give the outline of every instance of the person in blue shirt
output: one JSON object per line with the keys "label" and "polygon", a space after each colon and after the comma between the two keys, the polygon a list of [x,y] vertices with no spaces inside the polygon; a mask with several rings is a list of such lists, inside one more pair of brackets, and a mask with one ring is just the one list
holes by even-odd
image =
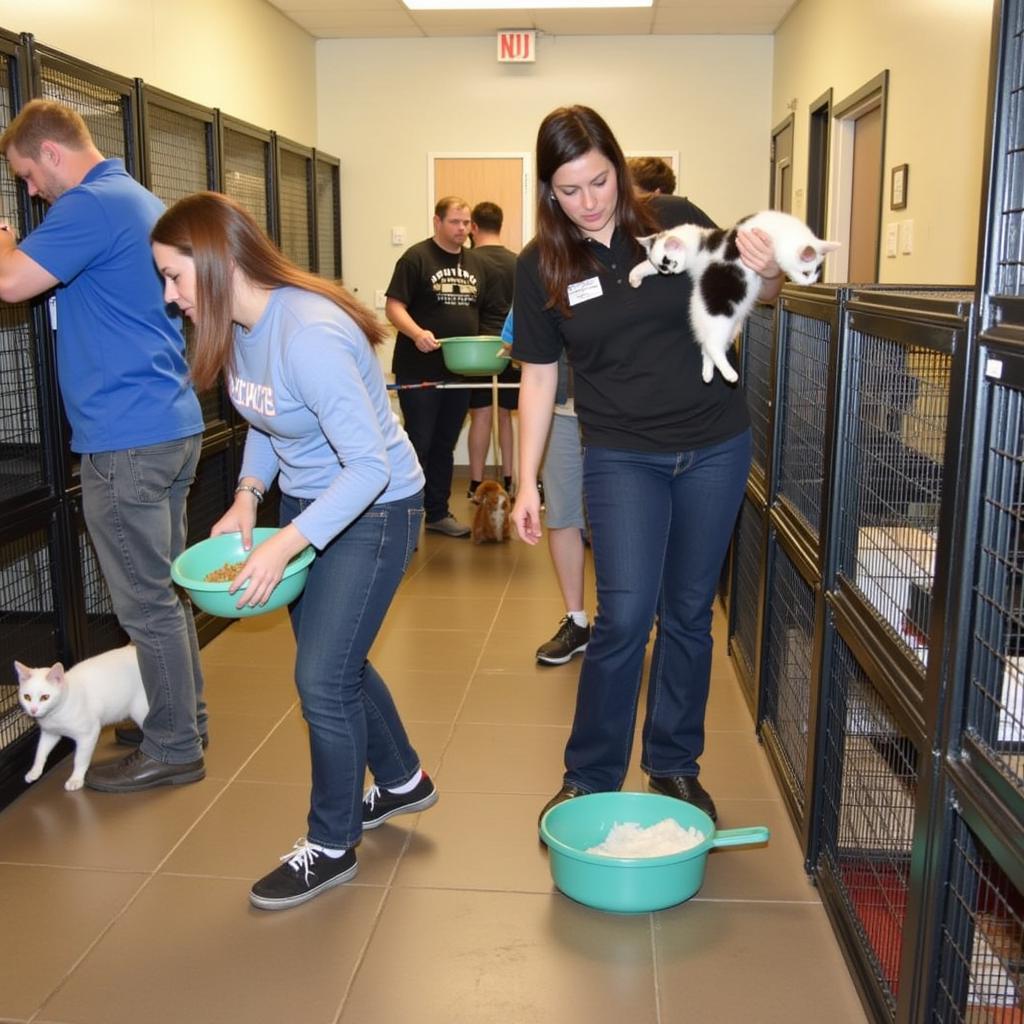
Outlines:
{"label": "person in blue shirt", "polygon": [[[367,657],[414,549],[423,520],[424,477],[412,445],[391,409],[375,347],[383,341],[385,326],[342,287],[298,268],[282,255],[247,212],[225,195],[207,192],[183,198],[161,217],[152,232],[154,258],[165,281],[165,299],[176,304],[198,327],[192,369],[197,386],[207,386],[223,372],[234,407],[250,423],[235,501],[211,532],[241,532],[248,550],[258,503],[275,478],[282,489],[280,532],[253,549],[232,584],[241,606],[264,604],[291,558],[311,543],[318,551],[302,594],[289,610],[297,647],[296,682],[310,735],[312,787],[307,835],[249,892],[252,904],[264,910],[291,908],[356,875],[355,847],[364,829],[377,827],[394,815],[423,810],[437,801],[437,790],[422,769],[386,685]],[[362,782],[368,765],[376,783],[363,795]]]}
{"label": "person in blue shirt", "polygon": [[165,206],[127,174],[120,159],[104,160],[78,112],[52,101],[32,100],[0,136],[0,147],[16,177],[51,207],[44,221],[18,245],[9,226],[0,231],[0,300],[20,303],[55,288],[57,375],[71,431],[71,450],[80,454],[83,515],[120,624],[136,646],[149,709],[141,734],[126,737],[140,745],[127,757],[89,768],[84,784],[102,791],[127,792],[203,779],[207,724],[199,650],[193,617],[172,584],[169,565],[186,544],[186,501],[200,455],[203,425],[199,402],[189,382],[180,322],[168,316],[149,248],[149,232]]}

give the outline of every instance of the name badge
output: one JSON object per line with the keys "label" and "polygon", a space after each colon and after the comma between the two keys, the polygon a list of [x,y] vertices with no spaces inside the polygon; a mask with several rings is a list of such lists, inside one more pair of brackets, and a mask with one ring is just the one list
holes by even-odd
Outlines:
{"label": "name badge", "polygon": [[55,296],[51,295],[47,301],[47,306],[52,331],[57,331],[57,305]]}
{"label": "name badge", "polygon": [[601,296],[603,292],[599,278],[595,277],[569,285],[567,291],[567,296],[570,307]]}

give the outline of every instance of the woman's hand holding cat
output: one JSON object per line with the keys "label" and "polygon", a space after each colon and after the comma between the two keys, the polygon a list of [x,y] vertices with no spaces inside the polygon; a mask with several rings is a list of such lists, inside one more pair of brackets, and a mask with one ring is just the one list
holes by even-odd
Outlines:
{"label": "woman's hand holding cat", "polygon": [[783,272],[775,259],[774,244],[770,236],[762,229],[757,228],[750,230],[738,229],[737,234],[737,245],[743,263],[763,279],[757,298],[763,302],[772,302],[778,294],[785,279]]}
{"label": "woman's hand holding cat", "polygon": [[288,562],[308,545],[308,541],[293,524],[289,524],[254,549],[234,579],[227,592],[234,594],[244,586],[244,592],[239,595],[238,608],[265,604],[274,588],[281,579]]}

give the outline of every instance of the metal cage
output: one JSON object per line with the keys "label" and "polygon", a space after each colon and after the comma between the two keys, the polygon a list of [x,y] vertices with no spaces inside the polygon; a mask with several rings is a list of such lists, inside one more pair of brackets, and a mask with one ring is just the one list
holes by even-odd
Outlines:
{"label": "metal cage", "polygon": [[839,429],[838,473],[846,520],[838,539],[837,567],[871,609],[880,626],[894,638],[922,673],[927,662],[929,617],[946,455],[948,411],[954,338],[970,323],[970,293],[856,294],[847,306],[843,332],[843,376],[844,408]]}
{"label": "metal cage", "polygon": [[805,808],[807,796],[808,733],[810,728],[811,691],[816,677],[813,662],[815,624],[816,588],[807,582],[783,545],[775,538],[771,543],[774,550],[770,559],[765,603],[764,660],[760,683],[761,731],[771,742],[769,746],[795,804],[801,811]]}
{"label": "metal cage", "polygon": [[940,1024],[984,1024],[1024,1020],[1024,894],[1015,886],[962,816],[954,810],[949,845],[949,861],[940,934],[937,979],[927,1020]]}
{"label": "metal cage", "polygon": [[758,480],[762,493],[766,493],[771,445],[772,369],[772,351],[775,328],[776,307],[758,303],[747,318],[742,329],[740,352],[742,382],[745,389],[751,422],[752,440],[752,461],[751,476]]}
{"label": "metal cage", "polygon": [[890,1015],[895,1015],[908,900],[918,781],[918,752],[855,655],[837,631],[832,633],[831,680],[825,707],[818,871],[826,874],[864,962]]}
{"label": "metal cage", "polygon": [[337,280],[342,277],[340,207],[340,161],[317,150],[315,157],[315,189],[317,268],[320,275]]}
{"label": "metal cage", "polygon": [[275,136],[275,163],[277,174],[277,219],[280,246],[285,255],[304,270],[315,270],[313,150]]}
{"label": "metal cage", "polygon": [[221,190],[234,199],[253,216],[269,237],[276,238],[274,219],[274,201],[272,159],[272,133],[221,114],[219,119]]}
{"label": "metal cage", "polygon": [[743,501],[733,542],[732,581],[730,588],[730,622],[729,645],[749,705],[753,707],[756,700],[757,674],[759,646],[758,629],[759,611],[763,579],[765,514],[748,495]]}

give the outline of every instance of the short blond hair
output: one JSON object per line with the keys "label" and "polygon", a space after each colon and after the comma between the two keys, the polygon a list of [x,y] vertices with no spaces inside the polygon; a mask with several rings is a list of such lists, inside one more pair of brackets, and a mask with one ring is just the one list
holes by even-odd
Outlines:
{"label": "short blond hair", "polygon": [[15,147],[19,155],[30,160],[38,159],[42,143],[46,141],[54,142],[73,150],[82,150],[94,144],[91,134],[84,120],[78,112],[56,101],[41,99],[35,99],[25,105],[0,137],[0,153],[6,154],[11,146]]}

